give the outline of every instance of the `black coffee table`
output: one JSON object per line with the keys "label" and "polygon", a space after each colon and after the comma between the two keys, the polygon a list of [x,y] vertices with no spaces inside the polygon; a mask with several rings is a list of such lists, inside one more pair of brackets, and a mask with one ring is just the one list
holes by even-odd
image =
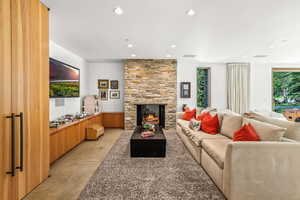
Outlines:
{"label": "black coffee table", "polygon": [[131,157],[165,157],[166,153],[166,139],[162,128],[160,127],[156,127],[155,135],[153,137],[145,138],[141,137],[141,133],[143,130],[141,126],[138,126],[134,131],[131,137],[130,142]]}

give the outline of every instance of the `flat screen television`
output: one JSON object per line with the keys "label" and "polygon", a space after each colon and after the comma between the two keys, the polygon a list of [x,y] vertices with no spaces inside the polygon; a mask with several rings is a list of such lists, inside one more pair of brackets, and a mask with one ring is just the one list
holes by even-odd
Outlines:
{"label": "flat screen television", "polygon": [[49,91],[50,95],[50,98],[64,98],[79,97],[80,95],[80,71],[79,69],[72,66],[51,58],[50,59],[50,87]]}

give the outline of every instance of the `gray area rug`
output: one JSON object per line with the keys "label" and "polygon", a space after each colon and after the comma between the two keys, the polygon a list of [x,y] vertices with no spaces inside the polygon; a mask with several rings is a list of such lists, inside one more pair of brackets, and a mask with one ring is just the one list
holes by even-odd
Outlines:
{"label": "gray area rug", "polygon": [[132,133],[124,132],[108,154],[104,161],[100,165],[80,195],[78,200],[225,200],[223,196],[205,172],[193,159],[174,131],[165,133],[167,138],[167,154],[166,158],[130,158],[130,147],[129,140]]}

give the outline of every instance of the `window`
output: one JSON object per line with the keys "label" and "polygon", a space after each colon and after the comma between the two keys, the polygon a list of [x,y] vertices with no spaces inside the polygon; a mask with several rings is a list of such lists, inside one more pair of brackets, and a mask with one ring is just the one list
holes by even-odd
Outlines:
{"label": "window", "polygon": [[205,107],[205,108],[210,106],[210,68],[197,68],[197,107]]}
{"label": "window", "polygon": [[284,113],[286,110],[288,114],[289,113],[290,113],[292,109],[300,109],[300,69],[295,69],[273,68],[272,72],[273,90],[273,109],[275,112]]}

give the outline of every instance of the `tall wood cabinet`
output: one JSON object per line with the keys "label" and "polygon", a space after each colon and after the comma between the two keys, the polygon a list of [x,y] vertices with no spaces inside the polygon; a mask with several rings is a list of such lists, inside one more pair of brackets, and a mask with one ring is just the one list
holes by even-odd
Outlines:
{"label": "tall wood cabinet", "polygon": [[0,0],[0,200],[17,200],[22,198],[48,177],[49,167],[49,130],[48,126],[49,116],[49,54],[48,17],[48,9],[38,0]]}

